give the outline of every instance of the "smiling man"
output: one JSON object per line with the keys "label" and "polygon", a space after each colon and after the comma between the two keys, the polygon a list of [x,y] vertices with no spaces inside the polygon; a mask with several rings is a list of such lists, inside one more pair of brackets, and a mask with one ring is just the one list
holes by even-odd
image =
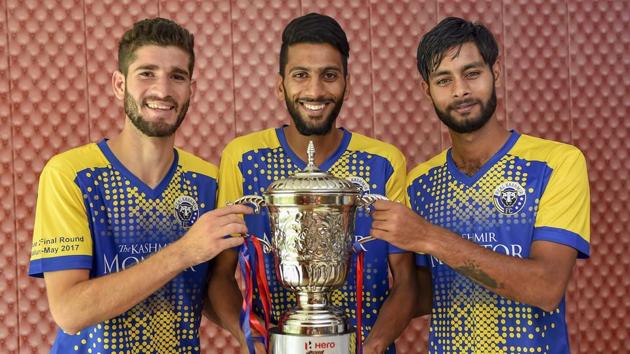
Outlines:
{"label": "smiling man", "polygon": [[438,117],[448,127],[453,146],[413,169],[406,180],[409,207],[380,200],[375,205],[372,235],[405,249],[417,252],[418,273],[432,283],[432,288],[422,286],[419,309],[431,313],[429,348],[430,353],[569,353],[564,295],[577,257],[584,258],[589,256],[590,222],[589,189],[585,158],[577,148],[567,144],[546,140],[507,130],[496,118],[496,86],[500,77],[497,43],[487,27],[458,18],[446,18],[422,38],[418,50],[418,68],[422,76],[425,95],[431,99]]}
{"label": "smiling man", "polygon": [[224,249],[237,246],[243,241],[239,238],[224,239],[225,234],[247,232],[241,214],[252,212],[248,207],[236,206],[215,210],[217,168],[187,152],[174,147],[175,133],[185,117],[194,86],[192,78],[194,64],[193,35],[171,20],[157,18],[140,21],[125,33],[119,44],[119,70],[112,75],[113,93],[124,105],[126,117],[122,131],[111,138],[76,148],[53,157],[44,168],[40,177],[29,275],[44,278],[51,314],[59,328],[51,353],[200,353],[199,327],[209,275],[208,261]]}
{"label": "smiling man", "polygon": [[[313,140],[316,150],[316,165],[338,177],[348,179],[360,185],[365,192],[385,195],[392,200],[403,200],[403,187],[406,170],[404,156],[392,145],[337,127],[336,121],[350,88],[350,76],[348,72],[349,45],[345,33],[335,20],[328,16],[312,13],[292,20],[283,31],[276,88],[277,97],[285,102],[292,124],[261,131],[237,138],[226,147],[222,155],[220,169],[218,205],[224,205],[246,194],[262,194],[272,181],[288,177],[306,166],[308,141]],[[365,243],[365,278],[363,298],[362,338],[365,342],[364,353],[395,352],[393,342],[403,330],[413,314],[412,303],[416,292],[412,255],[394,248],[384,241]],[[219,323],[227,328],[245,344],[245,338],[239,326],[239,315],[242,299],[234,277],[212,277],[210,292],[210,298]],[[265,261],[272,301],[271,312],[272,322],[276,323],[282,313],[296,304],[294,295],[282,287],[276,277],[272,255],[268,254]],[[351,269],[344,286],[333,293],[332,300],[356,326],[356,270]],[[267,215],[248,215],[245,219],[250,233],[270,241],[271,234]],[[234,274],[237,263],[237,251],[228,249],[216,259],[216,272],[221,275]],[[371,223],[370,215],[361,211],[357,213],[355,235],[367,236]],[[256,300],[253,310],[261,316],[262,305]],[[388,273],[391,269],[394,281],[391,289],[388,280]],[[233,289],[229,295],[224,292],[227,288]]]}

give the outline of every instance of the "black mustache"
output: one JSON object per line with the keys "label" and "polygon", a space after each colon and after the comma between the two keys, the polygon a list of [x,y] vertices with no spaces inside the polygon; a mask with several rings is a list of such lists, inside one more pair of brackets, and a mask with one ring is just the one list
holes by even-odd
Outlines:
{"label": "black mustache", "polygon": [[448,105],[448,109],[450,110],[455,109],[459,106],[462,105],[472,104],[481,103],[477,100],[473,99],[469,98],[470,99],[466,99],[455,101]]}

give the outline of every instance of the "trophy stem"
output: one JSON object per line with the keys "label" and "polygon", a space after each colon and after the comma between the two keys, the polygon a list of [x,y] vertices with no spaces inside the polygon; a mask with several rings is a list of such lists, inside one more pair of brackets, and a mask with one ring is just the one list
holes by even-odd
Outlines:
{"label": "trophy stem", "polygon": [[314,310],[318,310],[323,309],[328,307],[330,303],[331,292],[298,292],[297,297],[298,307],[304,309]]}
{"label": "trophy stem", "polygon": [[335,307],[330,305],[331,291],[325,292],[307,292],[301,291],[296,293],[297,301],[296,307],[286,312],[281,318],[279,322],[279,326],[283,333],[289,334],[312,335],[327,335],[348,333],[351,328],[342,311]]}

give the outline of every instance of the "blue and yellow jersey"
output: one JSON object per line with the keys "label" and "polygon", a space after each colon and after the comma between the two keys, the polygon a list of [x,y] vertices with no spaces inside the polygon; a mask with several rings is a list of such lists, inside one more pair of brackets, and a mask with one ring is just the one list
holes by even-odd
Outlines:
{"label": "blue and yellow jersey", "polygon": [[[150,188],[124,167],[103,140],[71,150],[53,157],[44,168],[40,177],[29,275],[39,277],[48,272],[75,269],[89,269],[91,279],[128,268],[180,238],[202,213],[215,208],[217,167],[177,148],[173,163],[166,176],[158,186]],[[200,264],[184,271],[149,297],[121,315],[70,335],[59,330],[51,353],[200,353],[200,346],[198,333],[203,303],[207,289],[208,264]]]}
{"label": "blue and yellow jersey", "polygon": [[[512,132],[508,141],[474,176],[467,176],[458,170],[452,159],[450,150],[445,151],[412,170],[407,180],[408,201],[410,208],[430,222],[448,229],[464,238],[496,252],[519,258],[528,258],[533,241],[546,241],[562,244],[576,249],[580,258],[588,257],[590,233],[590,200],[585,158],[579,150],[572,146]],[[417,264],[431,268],[433,285],[433,306],[430,331],[429,348],[432,353],[569,353],[564,298],[557,310],[549,312],[499,296],[456,272],[436,258],[426,255],[417,255]]]}
{"label": "blue and yellow jersey", "polygon": [[[306,163],[299,158],[288,146],[283,128],[264,130],[237,138],[228,144],[222,154],[220,169],[218,206],[222,206],[244,195],[261,195],[273,181],[288,177],[306,167]],[[346,178],[360,185],[366,193],[386,195],[391,200],[404,201],[404,190],[406,163],[403,154],[392,145],[358,134],[343,130],[343,139],[337,150],[319,168],[327,171],[340,178]],[[365,337],[374,323],[380,307],[388,293],[388,254],[399,251],[382,240],[365,243],[366,253],[365,258],[363,332]],[[272,322],[277,322],[281,314],[295,305],[295,295],[285,290],[276,279],[272,255],[268,254],[265,260],[272,301]],[[347,316],[356,325],[355,271],[353,265],[344,286],[333,293],[333,304],[345,310]],[[250,233],[269,240],[271,236],[267,213],[264,209],[260,215],[247,215],[245,219]],[[356,236],[368,236],[371,228],[371,218],[365,211],[358,209],[355,230]],[[255,310],[260,314],[261,305],[256,301]]]}

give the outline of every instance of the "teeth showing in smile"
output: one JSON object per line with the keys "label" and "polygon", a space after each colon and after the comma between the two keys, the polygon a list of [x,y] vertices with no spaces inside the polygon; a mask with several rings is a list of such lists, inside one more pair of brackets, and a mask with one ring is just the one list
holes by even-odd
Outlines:
{"label": "teeth showing in smile", "polygon": [[165,103],[153,102],[147,102],[146,106],[152,109],[167,110],[169,110],[173,108],[173,106]]}
{"label": "teeth showing in smile", "polygon": [[317,104],[307,103],[303,103],[304,107],[309,110],[313,110],[314,111],[323,109],[325,105],[323,104]]}

